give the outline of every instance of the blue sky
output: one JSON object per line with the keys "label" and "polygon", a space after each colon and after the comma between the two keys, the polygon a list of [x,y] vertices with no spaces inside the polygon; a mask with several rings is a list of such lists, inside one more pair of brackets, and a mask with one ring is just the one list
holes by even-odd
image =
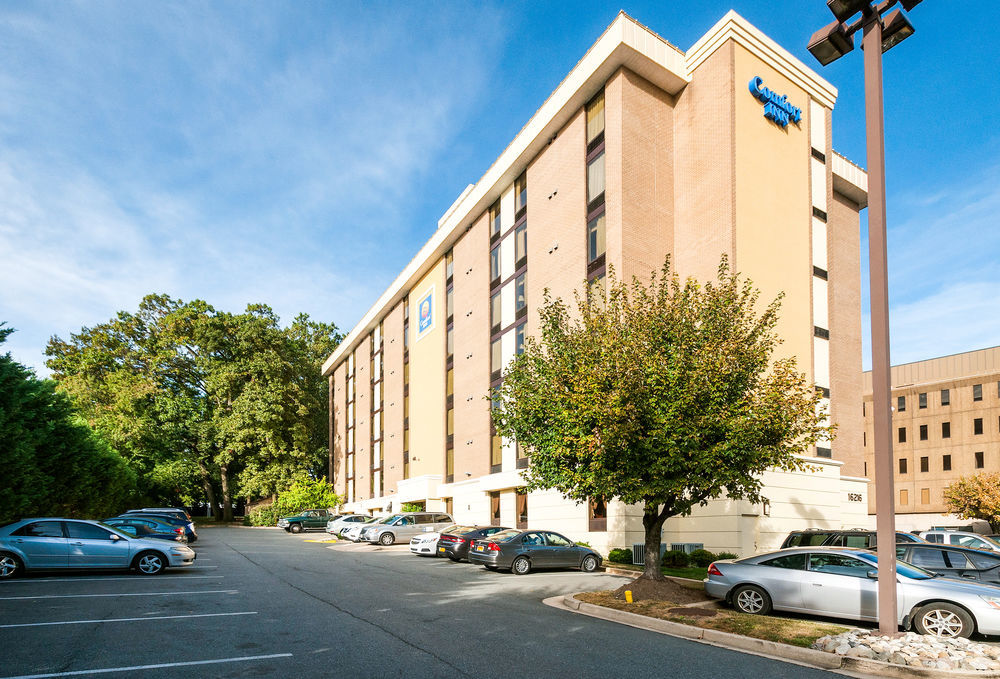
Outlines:
{"label": "blue sky", "polygon": [[[661,1],[623,4],[596,2],[409,3],[291,2],[19,2],[0,5],[0,318],[18,330],[5,345],[17,359],[43,373],[46,340],[103,321],[155,291],[236,311],[253,301],[271,304],[286,322],[301,311],[349,330],[432,233],[439,218],[467,184],[475,182],[621,9],[685,50],[732,7],[838,87],[840,95],[834,115],[834,147],[864,165],[861,51],[821,70],[804,49],[811,32],[832,20],[822,0],[734,0],[730,3]],[[885,56],[892,357],[896,363],[1000,344],[1000,93],[1000,53],[975,26],[998,26],[1000,5],[984,0],[964,5],[961,14],[948,2],[923,2],[910,15],[918,32]]]}

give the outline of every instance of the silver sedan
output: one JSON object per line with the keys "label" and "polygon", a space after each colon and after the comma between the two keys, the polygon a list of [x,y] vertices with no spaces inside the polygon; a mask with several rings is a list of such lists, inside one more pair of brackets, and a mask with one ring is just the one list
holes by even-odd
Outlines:
{"label": "silver sedan", "polygon": [[[787,549],[732,561],[717,561],[710,565],[705,583],[706,592],[711,596],[724,599],[741,612],[752,614],[768,614],[772,609],[854,620],[877,621],[877,555],[868,551],[845,548],[812,547]],[[905,630],[912,626],[920,633],[948,637],[968,637],[975,631],[990,635],[1000,634],[1000,587],[941,577],[929,571],[897,561],[898,622]]]}

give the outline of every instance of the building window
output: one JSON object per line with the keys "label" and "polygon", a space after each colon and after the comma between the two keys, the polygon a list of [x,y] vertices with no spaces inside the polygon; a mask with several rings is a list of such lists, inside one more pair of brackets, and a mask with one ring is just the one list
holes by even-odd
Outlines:
{"label": "building window", "polygon": [[984,453],[981,451],[974,453],[975,459],[975,468],[980,469],[984,468]]}
{"label": "building window", "polygon": [[607,506],[605,498],[601,497],[595,497],[590,499],[588,508],[589,520],[589,531],[607,531]]}
{"label": "building window", "polygon": [[517,527],[519,529],[526,529],[528,524],[528,498],[527,493],[522,490],[519,490],[516,495]]}
{"label": "building window", "polygon": [[979,435],[983,434],[983,418],[974,418],[974,435]]}
{"label": "building window", "polygon": [[982,388],[982,384],[976,384],[972,386],[973,396],[973,401],[981,401],[983,398]]}
{"label": "building window", "polygon": [[907,474],[907,459],[901,457],[898,461],[899,470],[899,474]]}
{"label": "building window", "polygon": [[951,454],[947,454],[943,456],[943,465],[942,467],[943,471],[950,471],[952,467],[951,460]]}
{"label": "building window", "polygon": [[950,426],[950,422],[943,422],[941,426],[942,436],[945,439],[950,438],[951,432]]}
{"label": "building window", "polygon": [[606,181],[605,170],[605,153],[602,151],[587,163],[587,198],[589,209],[595,209],[599,203],[603,201],[605,190]]}
{"label": "building window", "polygon": [[494,491],[489,493],[491,505],[491,525],[497,526],[501,525],[500,496],[500,491]]}
{"label": "building window", "polygon": [[500,277],[500,248],[499,245],[490,251],[490,269],[491,285],[496,283]]}
{"label": "building window", "polygon": [[525,325],[523,323],[515,328],[515,355],[520,355],[524,353],[525,331]]}
{"label": "building window", "polygon": [[523,448],[519,443],[515,443],[516,455],[516,467],[519,469],[523,469],[528,467],[529,461]]}
{"label": "building window", "polygon": [[493,434],[491,441],[491,457],[490,461],[491,465],[491,473],[495,473],[501,471],[502,465],[502,438],[497,434]]}
{"label": "building window", "polygon": [[921,498],[921,504],[930,504],[930,494],[928,488],[922,488],[920,492]]}
{"label": "building window", "polygon": [[897,396],[897,412],[905,412],[906,408],[906,403],[905,396]]}
{"label": "building window", "polygon": [[919,393],[918,398],[918,408],[923,409],[927,408],[927,393]]}
{"label": "building window", "polygon": [[500,200],[498,199],[491,207],[489,213],[491,235],[491,239],[499,237],[501,229],[501,219]]}
{"label": "building window", "polygon": [[491,335],[501,331],[502,315],[501,294],[498,290],[491,298]]}
{"label": "building window", "polygon": [[523,273],[515,279],[515,287],[514,291],[515,297],[515,318],[518,319],[527,315],[526,292],[526,273]]}
{"label": "building window", "polygon": [[950,405],[950,389],[941,389],[940,394],[941,406],[946,406]]}
{"label": "building window", "polygon": [[500,377],[502,369],[502,343],[500,338],[496,338],[491,344],[491,380],[495,380]]}
{"label": "building window", "polygon": [[527,252],[526,247],[526,222],[525,222],[516,227],[514,235],[515,259],[515,270],[519,269],[526,264]]}
{"label": "building window", "polygon": [[920,472],[929,472],[929,458],[925,456],[920,458]]}
{"label": "building window", "polygon": [[906,438],[906,428],[901,426],[898,430],[898,443],[905,443],[907,439]]}
{"label": "building window", "polygon": [[514,185],[515,197],[515,218],[519,217],[522,211],[526,209],[527,191],[526,178],[526,174],[522,173],[515,181]]}
{"label": "building window", "polygon": [[588,264],[595,261],[606,252],[606,235],[605,224],[606,216],[603,212],[588,222],[588,234],[587,238],[588,256]]}
{"label": "building window", "polygon": [[822,458],[832,458],[832,449],[827,447],[823,447],[817,446],[816,451],[816,456]]}
{"label": "building window", "polygon": [[908,490],[902,488],[899,492],[899,505],[908,505]]}
{"label": "building window", "polygon": [[919,437],[921,441],[928,440],[928,425],[919,425]]}
{"label": "building window", "polygon": [[605,119],[604,92],[603,90],[586,105],[586,122],[587,144],[588,151],[597,147],[604,140]]}

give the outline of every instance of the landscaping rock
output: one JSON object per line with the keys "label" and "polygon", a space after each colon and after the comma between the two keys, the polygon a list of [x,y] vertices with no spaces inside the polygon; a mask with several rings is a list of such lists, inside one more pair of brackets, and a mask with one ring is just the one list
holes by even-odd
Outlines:
{"label": "landscaping rock", "polygon": [[1000,670],[1000,647],[974,642],[967,639],[946,639],[909,632],[902,635],[888,637],[869,630],[855,629],[841,634],[821,637],[814,642],[812,648],[854,658],[873,659],[903,666],[950,670],[958,669],[976,671]]}

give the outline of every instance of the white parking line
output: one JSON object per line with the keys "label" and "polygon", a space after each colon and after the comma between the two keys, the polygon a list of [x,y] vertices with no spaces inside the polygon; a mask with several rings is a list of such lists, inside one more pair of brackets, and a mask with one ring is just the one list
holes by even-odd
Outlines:
{"label": "white parking line", "polygon": [[44,599],[67,598],[89,598],[112,597],[156,596],[195,594],[236,594],[239,590],[205,590],[201,591],[185,591],[163,592],[133,593],[95,594],[71,595],[46,595],[32,596],[0,597],[0,601],[5,600],[25,600]]}
{"label": "white parking line", "polygon": [[138,617],[114,619],[102,619],[33,623],[11,624],[0,625],[0,629],[9,628],[52,626],[81,624],[102,623],[124,622],[177,619],[232,616],[255,615],[259,612],[234,612],[232,613],[192,614],[186,615],[159,616],[151,617]]}
{"label": "white parking line", "polygon": [[74,676],[157,669],[177,667],[242,662],[278,658],[291,657],[292,653],[280,653],[267,655],[238,657],[210,660],[179,662],[125,667],[93,669],[29,675],[20,675],[1,679],[44,679],[58,677]]}
{"label": "white parking line", "polygon": [[[61,582],[82,582],[89,583],[122,580],[127,580],[135,582],[142,582],[135,576],[125,576],[123,577],[92,577],[88,578],[84,577],[74,578],[46,578],[11,580],[3,581],[1,586],[5,586],[9,584],[25,584],[38,583]],[[180,575],[168,576],[157,576],[157,582],[167,579],[221,579],[226,576],[184,576]]]}

